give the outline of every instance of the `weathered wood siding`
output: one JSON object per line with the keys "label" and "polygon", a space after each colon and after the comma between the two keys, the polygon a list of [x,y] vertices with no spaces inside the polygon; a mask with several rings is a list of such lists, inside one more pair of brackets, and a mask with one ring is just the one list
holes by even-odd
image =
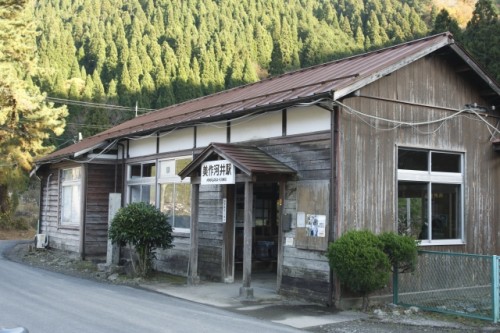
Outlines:
{"label": "weathered wood siding", "polygon": [[[481,120],[475,115],[461,114],[443,109],[426,107],[418,104],[437,106],[444,108],[462,109],[464,105],[476,102],[480,105],[488,105],[480,96],[475,86],[466,81],[440,56],[436,55],[423,58],[360,90],[360,97],[345,98],[342,102],[357,111],[375,116],[409,122],[424,122],[457,115],[443,122],[417,127],[400,126],[357,116],[346,108],[341,109],[340,131],[341,141],[340,207],[339,232],[343,233],[350,229],[369,229],[375,232],[396,230],[397,208],[397,164],[396,160],[397,146],[403,146],[463,152],[465,160],[464,201],[465,245],[448,247],[442,246],[427,249],[449,250],[488,254],[498,254],[500,249],[498,221],[500,217],[498,199],[500,188],[500,157],[493,152],[489,131],[483,120],[495,126],[497,119],[489,117]],[[365,96],[411,102],[404,104],[364,97]]]}
{"label": "weathered wood siding", "polygon": [[[215,281],[223,281],[224,275],[224,225],[222,222],[222,210],[223,186],[217,185],[204,185],[200,187],[199,211],[198,253],[198,272],[202,278]],[[171,249],[158,251],[157,259],[155,265],[156,269],[166,272],[179,275],[186,276],[188,267],[190,246],[190,235],[186,233],[174,233],[174,247]]]}
{"label": "weathered wood siding", "polygon": [[61,227],[59,223],[60,211],[60,167],[73,167],[78,165],[67,164],[53,165],[49,168],[45,167],[37,173],[41,179],[41,201],[40,232],[49,235],[49,246],[58,249],[79,253],[80,243],[80,231],[79,227]]}
{"label": "weathered wood siding", "polygon": [[[321,133],[270,140],[267,144],[262,143],[258,146],[274,157],[297,171],[297,177],[286,184],[283,210],[283,214],[290,214],[292,218],[292,229],[288,232],[283,233],[283,238],[293,238],[293,246],[283,246],[282,257],[278,262],[281,266],[280,288],[278,292],[287,295],[319,301],[326,301],[328,297],[329,273],[329,266],[323,250],[319,250],[316,243],[297,244],[298,231],[296,222],[297,211],[304,210],[308,212],[327,216],[327,220],[329,224],[329,209],[323,205],[317,206],[313,201],[301,202],[303,196],[299,193],[301,188],[316,188],[317,192],[324,194],[323,189],[329,187],[331,158],[330,141],[330,133]],[[327,241],[329,226],[327,226],[327,234],[325,238],[317,238],[313,241],[323,244]],[[324,200],[329,201],[329,196]]]}
{"label": "weathered wood siding", "polygon": [[106,256],[108,235],[108,218],[109,194],[121,192],[121,183],[119,178],[115,176],[115,172],[121,170],[120,166],[116,169],[115,165],[103,164],[90,164],[86,166],[87,168],[87,185],[85,207],[85,219],[84,223],[85,229],[85,245],[84,252],[85,256],[96,257],[102,257]]}

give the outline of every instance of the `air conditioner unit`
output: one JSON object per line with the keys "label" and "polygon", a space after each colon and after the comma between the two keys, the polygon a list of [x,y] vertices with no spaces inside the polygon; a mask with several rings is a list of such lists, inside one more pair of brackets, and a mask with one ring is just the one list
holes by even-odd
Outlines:
{"label": "air conditioner unit", "polygon": [[49,238],[47,234],[37,234],[36,237],[36,248],[42,249],[40,248],[45,248],[48,246]]}

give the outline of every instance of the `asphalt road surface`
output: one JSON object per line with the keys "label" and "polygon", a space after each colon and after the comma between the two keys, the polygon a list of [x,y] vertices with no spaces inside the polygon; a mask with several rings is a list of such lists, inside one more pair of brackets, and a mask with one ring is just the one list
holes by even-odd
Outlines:
{"label": "asphalt road surface", "polygon": [[[24,326],[32,333],[63,333],[136,332],[140,333],[159,332],[208,332],[212,333],[237,332],[301,332],[292,328],[214,308],[131,287],[94,282],[35,268],[9,261],[0,255],[0,327],[9,327]],[[0,241],[0,254],[15,243],[11,241]]]}

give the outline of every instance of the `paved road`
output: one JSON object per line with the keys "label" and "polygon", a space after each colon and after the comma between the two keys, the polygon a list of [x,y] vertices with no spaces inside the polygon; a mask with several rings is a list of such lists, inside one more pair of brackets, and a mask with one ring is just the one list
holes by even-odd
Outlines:
{"label": "paved road", "polygon": [[[32,333],[55,333],[104,332],[108,333],[145,332],[222,332],[301,332],[296,329],[206,306],[131,287],[99,283],[38,269],[9,261],[0,255],[0,327],[25,326]],[[11,241],[0,241],[0,254],[15,243]]]}

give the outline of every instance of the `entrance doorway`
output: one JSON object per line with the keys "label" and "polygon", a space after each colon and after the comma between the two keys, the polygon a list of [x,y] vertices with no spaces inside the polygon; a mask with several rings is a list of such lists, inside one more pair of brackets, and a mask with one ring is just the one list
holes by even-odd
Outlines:
{"label": "entrance doorway", "polygon": [[[263,279],[276,283],[277,264],[279,231],[278,224],[278,213],[279,183],[254,183],[253,194],[253,216],[252,239],[252,280]],[[244,234],[244,184],[239,183],[235,187],[235,238],[234,255],[235,279],[238,280],[242,278]]]}

